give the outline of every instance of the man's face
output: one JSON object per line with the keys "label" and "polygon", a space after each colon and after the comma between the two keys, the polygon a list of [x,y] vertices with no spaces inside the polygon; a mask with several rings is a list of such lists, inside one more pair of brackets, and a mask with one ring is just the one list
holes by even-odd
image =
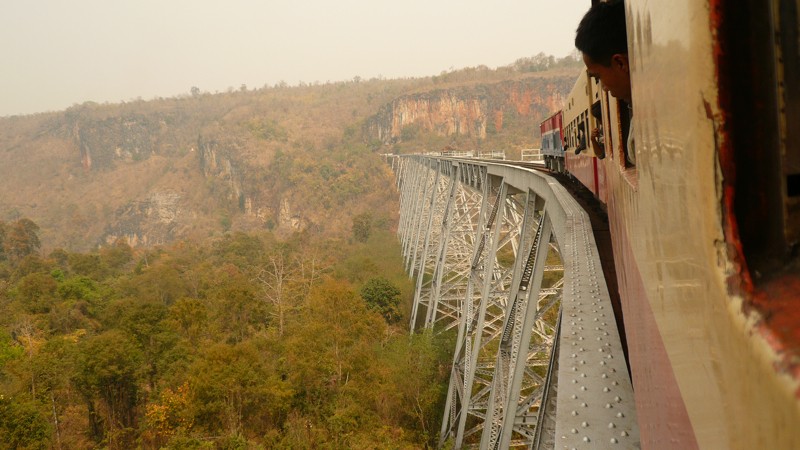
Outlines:
{"label": "man's face", "polygon": [[604,89],[610,92],[612,96],[630,103],[631,101],[631,90],[630,75],[627,55],[621,54],[615,54],[611,60],[611,64],[607,66],[594,62],[589,56],[584,53],[583,60],[587,68],[588,74],[592,77],[599,79]]}

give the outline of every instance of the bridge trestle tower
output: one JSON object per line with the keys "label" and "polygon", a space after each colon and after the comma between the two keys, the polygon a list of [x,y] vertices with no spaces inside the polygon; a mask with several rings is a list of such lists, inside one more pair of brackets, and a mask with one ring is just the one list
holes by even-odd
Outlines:
{"label": "bridge trestle tower", "polygon": [[503,163],[424,156],[407,156],[392,161],[400,194],[400,220],[398,230],[407,269],[416,282],[410,329],[427,328],[456,335],[448,392],[440,434],[440,447],[451,442],[455,448],[503,449],[508,448],[633,448],[639,442],[631,384],[587,215],[557,182],[545,174]]}

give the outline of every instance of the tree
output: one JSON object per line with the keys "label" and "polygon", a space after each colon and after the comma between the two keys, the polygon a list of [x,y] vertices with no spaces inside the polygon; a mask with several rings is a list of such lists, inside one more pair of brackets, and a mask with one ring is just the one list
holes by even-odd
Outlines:
{"label": "tree", "polygon": [[49,424],[37,402],[20,398],[8,398],[0,395],[0,437],[2,441],[3,448],[14,449],[22,448],[27,449],[45,449],[49,447],[48,442],[50,434]]}
{"label": "tree", "polygon": [[290,324],[286,355],[289,377],[302,399],[301,410],[316,414],[327,414],[340,390],[350,383],[350,379],[357,379],[372,363],[374,356],[374,345],[384,333],[385,326],[374,314],[369,314],[365,305],[346,283],[328,279],[314,290],[298,316]]}
{"label": "tree", "polygon": [[202,336],[207,332],[209,320],[208,319],[208,308],[203,301],[196,299],[186,297],[180,299],[170,306],[169,311],[169,320],[177,331],[192,344],[196,345]]}
{"label": "tree", "polygon": [[113,245],[101,248],[100,253],[100,257],[103,264],[114,271],[119,272],[122,268],[133,260],[133,253],[132,249],[128,243],[121,239],[118,239]]}
{"label": "tree", "polygon": [[233,345],[219,344],[208,347],[188,370],[189,376],[188,388],[192,399],[191,409],[195,423],[210,433],[218,435],[222,433],[232,436],[242,433],[246,429],[257,429],[262,432],[279,427],[285,419],[292,393],[289,384],[280,373],[274,363],[277,359],[275,355],[263,354],[250,341]]}
{"label": "tree", "polygon": [[447,336],[440,335],[436,336],[430,329],[422,333],[413,334],[410,339],[404,336],[393,339],[378,353],[379,361],[372,365],[373,377],[378,380],[379,387],[371,392],[379,413],[385,422],[396,423],[405,429],[417,431],[423,440],[434,446],[436,435],[436,428],[440,419],[449,370],[445,366],[450,360],[450,353],[446,350],[453,347]]}
{"label": "tree", "polygon": [[28,218],[22,218],[9,225],[3,240],[3,244],[5,253],[17,261],[25,256],[35,253],[40,247],[40,242],[38,234],[39,226]]}
{"label": "tree", "polygon": [[[87,404],[92,434],[95,440],[99,441],[105,438],[112,447],[124,447],[132,441],[131,432],[135,429],[141,376],[142,354],[133,341],[120,330],[110,330],[99,335],[88,338],[80,345],[79,366],[75,381]],[[100,400],[99,406],[95,400]]]}
{"label": "tree", "polygon": [[371,232],[372,222],[372,218],[370,213],[366,212],[358,215],[353,218],[353,223],[352,227],[353,237],[359,242],[366,242],[370,236]]}
{"label": "tree", "polygon": [[176,333],[167,319],[169,311],[163,303],[138,299],[123,299],[110,304],[107,308],[107,312],[104,323],[126,332],[135,342],[143,357],[143,366],[150,390],[155,390],[156,382],[167,363],[167,356],[176,344],[178,338]]}
{"label": "tree", "polygon": [[79,430],[72,430],[62,425],[64,413],[69,406],[74,390],[70,382],[70,378],[75,372],[75,366],[77,346],[73,340],[60,337],[55,337],[47,341],[31,361],[32,378],[37,386],[38,398],[44,404],[48,404],[48,412],[54,432],[55,448],[61,449],[66,434],[79,432]]}
{"label": "tree", "polygon": [[194,424],[190,409],[191,403],[191,394],[188,383],[184,383],[176,389],[167,388],[162,391],[158,401],[150,403],[146,406],[145,421],[145,430],[142,436],[145,443],[145,448],[162,448],[174,435],[191,432]]}
{"label": "tree", "polygon": [[51,304],[57,296],[56,292],[58,285],[56,280],[50,274],[42,273],[31,273],[21,278],[16,286],[16,291],[19,299],[29,312],[36,313],[40,313],[49,311]]}
{"label": "tree", "polygon": [[235,266],[231,264],[225,264],[214,274],[216,279],[213,286],[207,293],[209,302],[211,306],[213,318],[226,341],[230,343],[241,342],[250,337],[254,332],[264,329],[268,322],[270,312],[268,305],[263,302],[258,301],[258,287]]}
{"label": "tree", "polygon": [[274,308],[272,314],[276,317],[278,326],[278,336],[282,337],[284,333],[285,319],[287,311],[290,307],[287,294],[288,290],[288,284],[291,280],[292,276],[291,272],[292,268],[287,263],[283,253],[279,252],[277,254],[271,255],[265,268],[262,268],[256,278],[260,284],[263,296]]}
{"label": "tree", "polygon": [[400,320],[399,305],[401,292],[396,286],[386,279],[382,277],[376,277],[368,280],[361,288],[360,294],[370,309],[379,312],[389,324],[393,324]]}

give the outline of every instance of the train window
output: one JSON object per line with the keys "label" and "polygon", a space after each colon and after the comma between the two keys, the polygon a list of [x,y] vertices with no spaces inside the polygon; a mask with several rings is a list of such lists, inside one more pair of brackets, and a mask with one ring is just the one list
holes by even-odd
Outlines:
{"label": "train window", "polygon": [[724,132],[729,136],[735,173],[733,177],[735,192],[733,210],[745,259],[755,284],[764,282],[788,270],[800,270],[800,129],[797,125],[800,121],[800,50],[798,20],[800,0],[777,0],[770,2],[746,0],[723,10],[719,36],[720,54],[720,88],[727,124]]}
{"label": "train window", "polygon": [[800,174],[791,174],[787,176],[787,194],[789,198],[796,197],[800,197]]}
{"label": "train window", "polygon": [[800,121],[800,1],[784,0],[779,2],[778,10],[773,12],[773,17],[777,15],[776,21],[780,36],[778,44],[779,48],[778,66],[779,80],[779,96],[782,100],[785,117],[782,123],[785,128],[783,170],[786,183],[784,205],[785,216],[784,225],[788,243],[794,245],[796,253],[800,244],[800,129],[796,126]]}
{"label": "train window", "polygon": [[618,99],[618,105],[620,120],[620,125],[623,133],[622,148],[622,153],[621,164],[623,164],[625,168],[630,168],[635,166],[635,145],[630,135],[633,130],[631,129],[632,115],[632,111],[628,104]]}

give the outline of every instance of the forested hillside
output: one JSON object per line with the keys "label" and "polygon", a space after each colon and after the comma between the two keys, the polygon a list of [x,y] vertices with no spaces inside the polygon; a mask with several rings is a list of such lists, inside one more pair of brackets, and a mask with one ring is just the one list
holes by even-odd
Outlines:
{"label": "forested hillside", "polygon": [[413,285],[404,272],[396,232],[398,208],[392,173],[379,154],[451,149],[517,151],[538,145],[538,123],[572,87],[579,62],[538,55],[499,69],[470,68],[421,79],[365,80],[297,86],[276,85],[211,94],[192,87],[185,96],[113,105],[81,104],[64,111],[0,119],[0,277],[0,449],[173,448],[255,449],[260,448],[423,448],[435,445],[450,368],[453,336],[431,332],[410,336],[407,328]]}
{"label": "forested hillside", "polygon": [[496,70],[480,67],[443,73],[435,77],[393,80],[377,79],[295,86],[276,85],[211,94],[192,88],[185,96],[115,104],[85,103],[60,112],[0,119],[0,146],[5,162],[0,167],[0,221],[28,217],[39,225],[44,250],[87,251],[123,239],[133,247],[149,247],[181,240],[218,237],[229,231],[271,230],[283,235],[305,230],[333,237],[348,229],[350,216],[376,210],[389,221],[385,200],[393,195],[387,166],[378,158],[379,153],[451,150],[504,150],[512,157],[522,148],[538,147],[538,122],[560,106],[560,101],[571,88],[579,62],[569,57],[561,60],[539,55]]}
{"label": "forested hillside", "polygon": [[320,241],[304,234],[280,241],[270,233],[232,233],[207,245],[188,242],[137,253],[122,241],[91,254],[56,251],[45,257],[37,255],[36,224],[24,219],[0,226],[4,233],[0,292],[4,314],[0,320],[0,448],[315,448],[419,448],[432,442],[440,416],[449,345],[429,335],[408,336],[403,299],[409,299],[410,283],[400,269],[398,243],[389,228],[360,220],[351,239]]}

